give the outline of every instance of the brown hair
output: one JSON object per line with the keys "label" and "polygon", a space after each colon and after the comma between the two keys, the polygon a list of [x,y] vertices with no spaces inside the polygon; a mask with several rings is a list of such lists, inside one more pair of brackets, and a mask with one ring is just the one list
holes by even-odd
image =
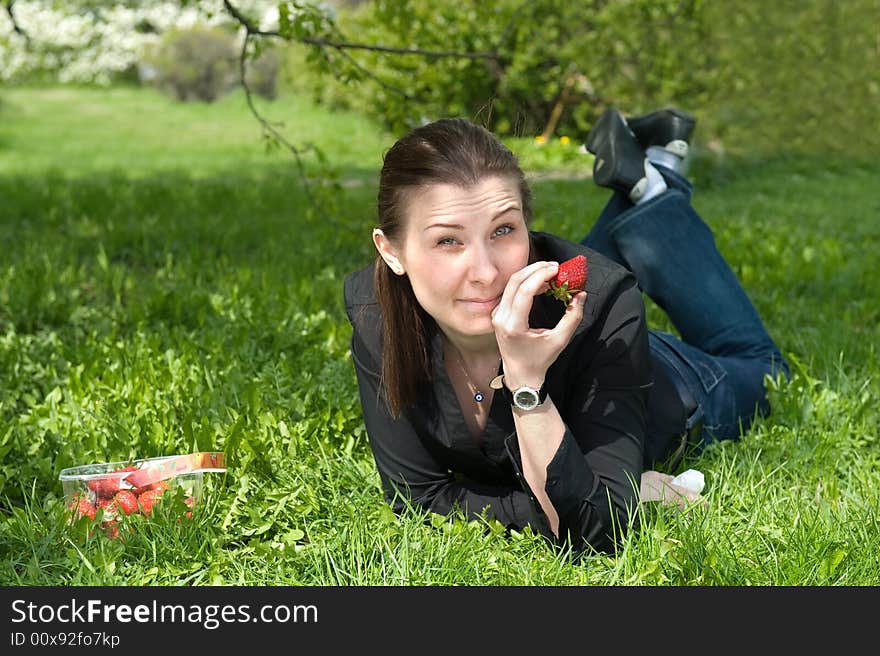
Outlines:
{"label": "brown hair", "polygon": [[[390,241],[400,244],[406,225],[406,207],[410,192],[434,184],[450,184],[468,188],[491,176],[506,176],[515,179],[519,185],[524,219],[528,223],[531,218],[531,192],[515,155],[488,130],[464,119],[442,119],[414,129],[397,141],[385,155],[379,183],[378,204],[379,227]],[[435,325],[416,299],[408,277],[395,275],[379,256],[376,260],[374,271],[374,285],[381,310],[383,335],[382,386],[391,416],[399,416],[404,408],[414,402],[420,384],[431,379],[429,345]]]}

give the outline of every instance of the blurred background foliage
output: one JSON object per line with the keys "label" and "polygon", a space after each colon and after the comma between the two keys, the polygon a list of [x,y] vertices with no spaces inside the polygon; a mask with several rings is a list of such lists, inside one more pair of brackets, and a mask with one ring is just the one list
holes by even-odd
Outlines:
{"label": "blurred background foliage", "polygon": [[[342,33],[356,35],[361,42],[426,49],[498,53],[498,60],[390,56],[376,52],[356,53],[357,61],[386,84],[365,75],[331,52],[328,58],[316,57],[313,47],[291,46],[287,67],[290,83],[332,107],[359,108],[396,133],[426,118],[452,114],[470,116],[505,136],[537,135],[552,127],[552,133],[582,138],[606,105],[612,104],[633,115],[670,103],[698,113],[701,123],[698,137],[715,153],[836,152],[865,155],[877,152],[880,98],[880,4],[873,0],[855,0],[844,3],[828,0],[794,1],[737,0],[733,2],[690,0],[496,1],[377,0],[340,13],[337,21]],[[567,98],[555,127],[549,119],[564,93]]]}
{"label": "blurred background foliage", "polygon": [[[231,3],[261,29],[280,32],[283,38],[261,37],[249,70],[258,92],[269,99],[286,92],[306,94],[330,109],[355,109],[394,133],[439,116],[458,115],[472,118],[505,137],[532,136],[583,138],[605,106],[614,104],[630,115],[673,104],[698,114],[697,147],[714,154],[833,153],[866,156],[876,153],[880,142],[880,4],[875,0],[781,0],[770,3],[759,0],[714,1],[708,0],[388,0],[327,2],[235,0]],[[214,100],[229,89],[229,78],[237,69],[231,55],[240,44],[245,30],[232,19],[222,0],[89,1],[16,0],[15,13],[29,40],[15,33],[4,15],[0,21],[0,77],[6,84],[43,82],[54,73],[63,81],[109,84],[120,83],[157,84],[182,99]],[[483,53],[473,58],[391,54],[372,50],[322,47],[304,42],[314,39],[431,51]]]}

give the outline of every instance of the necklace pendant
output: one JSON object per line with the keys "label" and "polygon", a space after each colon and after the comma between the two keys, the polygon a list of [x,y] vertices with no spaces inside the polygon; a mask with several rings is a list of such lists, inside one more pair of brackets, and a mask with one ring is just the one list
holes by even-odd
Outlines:
{"label": "necklace pendant", "polygon": [[484,400],[484,396],[481,391],[477,390],[474,395],[474,400],[477,402],[481,402]]}

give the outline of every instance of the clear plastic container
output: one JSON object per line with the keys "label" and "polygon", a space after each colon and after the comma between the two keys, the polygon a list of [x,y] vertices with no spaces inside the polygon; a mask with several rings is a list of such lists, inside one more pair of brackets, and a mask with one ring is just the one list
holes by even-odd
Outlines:
{"label": "clear plastic container", "polygon": [[[59,478],[61,482],[66,506],[72,510],[77,510],[79,515],[87,514],[94,517],[94,511],[99,507],[105,509],[105,516],[122,512],[129,514],[136,512],[149,516],[153,504],[159,502],[164,492],[176,492],[175,486],[182,487],[188,505],[199,503],[203,488],[203,472],[184,472],[162,478],[138,487],[130,483],[127,478],[132,472],[163,464],[179,458],[179,456],[163,456],[122,462],[98,463],[67,468],[61,471]],[[127,493],[117,497],[123,491]]]}

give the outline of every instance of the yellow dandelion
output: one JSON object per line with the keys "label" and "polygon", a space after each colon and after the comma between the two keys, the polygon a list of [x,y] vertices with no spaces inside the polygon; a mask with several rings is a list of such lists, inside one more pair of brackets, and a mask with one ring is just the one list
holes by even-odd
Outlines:
{"label": "yellow dandelion", "polygon": [[546,142],[546,138],[542,135],[540,135],[535,137],[535,142],[538,144],[545,144]]}
{"label": "yellow dandelion", "polygon": [[567,136],[561,136],[560,139],[560,143],[563,145],[568,145],[570,142],[570,138]]}

